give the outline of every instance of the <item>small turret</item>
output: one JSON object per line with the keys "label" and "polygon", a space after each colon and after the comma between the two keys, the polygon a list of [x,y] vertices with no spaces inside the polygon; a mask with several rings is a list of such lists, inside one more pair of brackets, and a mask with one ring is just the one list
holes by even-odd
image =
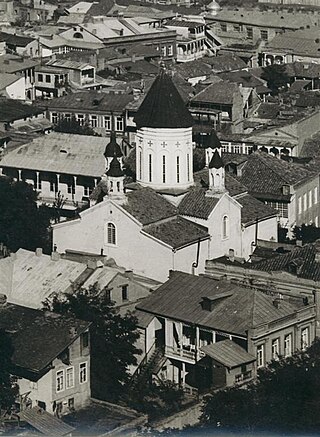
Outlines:
{"label": "small turret", "polygon": [[123,198],[124,194],[124,173],[121,168],[121,164],[116,156],[114,156],[111,161],[108,171],[106,173],[107,178],[108,196],[115,198]]}
{"label": "small turret", "polygon": [[221,149],[221,143],[214,129],[213,128],[211,132],[207,137],[205,146],[206,150],[206,166],[208,166],[213,156],[215,148],[216,149]]}
{"label": "small turret", "polygon": [[225,183],[225,171],[223,161],[217,148],[213,154],[208,167],[209,173],[209,189],[207,192],[207,196],[212,196],[226,192]]}

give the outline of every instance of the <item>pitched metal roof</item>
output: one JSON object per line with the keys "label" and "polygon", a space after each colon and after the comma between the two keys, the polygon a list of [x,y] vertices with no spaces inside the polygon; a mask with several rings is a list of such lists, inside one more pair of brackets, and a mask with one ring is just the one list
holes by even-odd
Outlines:
{"label": "pitched metal roof", "polygon": [[124,172],[122,171],[120,163],[117,158],[118,157],[114,156],[111,162],[108,170],[106,174],[108,175],[106,176],[116,177],[120,177],[124,176]]}
{"label": "pitched metal roof", "polygon": [[26,422],[42,434],[48,436],[57,437],[61,437],[67,435],[69,435],[76,429],[67,424],[57,417],[50,414],[48,412],[37,406],[26,409],[18,413],[18,415],[22,421]]}
{"label": "pitched metal roof", "polygon": [[201,347],[201,350],[216,361],[222,364],[226,367],[230,369],[241,366],[243,364],[249,363],[255,361],[256,358],[250,354],[243,348],[231,340],[228,339],[221,341],[204,346]]}
{"label": "pitched metal roof", "polygon": [[162,68],[159,74],[153,83],[142,103],[135,116],[135,121],[138,128],[144,127],[161,128],[184,128],[191,127],[194,123],[193,119],[177,89],[168,73]]}
{"label": "pitched metal roof", "polygon": [[51,362],[71,344],[75,341],[76,338],[90,326],[89,322],[82,321],[75,319],[66,317],[56,313],[46,312],[11,304],[5,306],[0,308],[0,328],[6,330],[11,337],[14,349],[14,353],[12,359],[13,364],[19,368],[28,370],[37,373],[44,371]]}
{"label": "pitched metal roof", "polygon": [[[274,306],[273,297],[256,290],[243,288],[229,281],[218,281],[206,276],[197,276],[177,271],[173,271],[170,279],[157,289],[157,292],[148,297],[137,305],[138,309],[160,316],[226,332],[246,336],[248,329],[261,324],[270,322],[294,313],[295,309],[289,302],[283,301],[279,307]],[[212,303],[212,311],[208,311],[202,308],[201,302],[203,297],[214,299]],[[215,300],[215,295],[220,298]]]}

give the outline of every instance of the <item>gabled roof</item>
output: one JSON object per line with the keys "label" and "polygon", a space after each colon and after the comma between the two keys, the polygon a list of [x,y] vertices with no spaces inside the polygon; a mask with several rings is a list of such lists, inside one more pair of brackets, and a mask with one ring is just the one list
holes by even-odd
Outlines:
{"label": "gabled roof", "polygon": [[220,81],[210,85],[200,92],[194,96],[191,100],[193,102],[201,102],[217,104],[221,104],[232,105],[234,100],[234,94],[239,92],[239,88],[237,84],[226,81]]}
{"label": "gabled roof", "polygon": [[204,219],[208,219],[208,218],[215,207],[218,203],[219,199],[216,197],[206,196],[206,189],[199,188],[191,189],[181,201],[178,207],[179,214],[185,216],[196,217]]}
{"label": "gabled roof", "polygon": [[[177,271],[173,271],[169,280],[159,287],[155,293],[143,300],[136,308],[159,316],[166,317],[176,320],[243,336],[247,336],[247,330],[253,327],[276,320],[294,313],[296,308],[288,302],[284,301],[278,308],[273,304],[273,297],[256,290],[243,288],[229,281],[218,281],[206,276],[197,276]],[[208,311],[202,308],[201,302],[204,296],[212,300],[212,311]],[[215,299],[216,295],[220,299]]]}
{"label": "gabled roof", "polygon": [[159,74],[153,83],[136,114],[135,119],[138,128],[144,127],[159,128],[184,128],[191,127],[194,123],[193,119],[186,106],[182,98],[168,73],[162,68]]}
{"label": "gabled roof", "polygon": [[201,347],[202,351],[219,363],[230,369],[240,366],[243,364],[249,363],[255,361],[256,358],[252,355],[250,355],[247,351],[232,340],[226,339],[227,340],[220,341]]}
{"label": "gabled roof", "polygon": [[237,197],[236,199],[238,203],[242,206],[241,211],[241,221],[242,225],[247,226],[261,220],[277,216],[278,212],[269,206],[255,198],[249,194],[245,194]]}
{"label": "gabled roof", "polygon": [[0,308],[0,328],[8,332],[12,340],[14,351],[12,359],[13,363],[18,369],[14,372],[18,375],[19,369],[24,369],[36,373],[43,372],[51,363],[56,358],[71,344],[76,340],[81,333],[88,329],[91,323],[75,319],[66,317],[56,313],[46,312],[11,304],[5,306]]}

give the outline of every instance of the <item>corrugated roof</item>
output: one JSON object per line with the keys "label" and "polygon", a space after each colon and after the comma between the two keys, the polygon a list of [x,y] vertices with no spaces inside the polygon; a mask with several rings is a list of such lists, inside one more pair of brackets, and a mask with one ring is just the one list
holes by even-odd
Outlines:
{"label": "corrugated roof", "polygon": [[0,283],[0,293],[6,294],[9,302],[20,305],[24,305],[33,308],[41,308],[43,301],[53,293],[63,293],[67,291],[72,283],[76,281],[87,269],[86,264],[83,264],[63,259],[56,261],[52,261],[49,255],[36,256],[34,252],[31,252],[24,249],[19,249],[14,256],[0,260],[0,271],[4,270],[7,273],[11,272],[4,283]]}
{"label": "corrugated roof", "polygon": [[186,20],[174,19],[170,19],[165,22],[165,26],[172,27],[181,27],[192,28],[196,28],[200,26],[205,26],[205,23],[203,22],[190,21]]}
{"label": "corrugated roof", "polygon": [[100,137],[60,133],[55,132],[44,136],[36,138],[33,141],[7,153],[0,162],[1,167],[10,167],[75,175],[98,177],[105,173],[105,161],[103,157],[106,143],[106,138]]}
{"label": "corrugated roof", "polygon": [[[283,301],[278,308],[273,305],[273,297],[262,293],[261,291],[244,288],[228,281],[219,281],[203,276],[196,276],[174,270],[170,279],[157,289],[157,292],[148,297],[136,306],[139,309],[160,316],[166,317],[205,327],[243,336],[247,336],[247,330],[260,324],[270,322],[294,313],[295,309],[290,303]],[[201,302],[203,297],[211,298],[225,294],[227,297],[215,300],[212,304],[212,312],[202,309]]]}
{"label": "corrugated roof", "polygon": [[58,59],[54,60],[50,60],[46,65],[60,68],[75,69],[80,69],[93,68],[93,66],[87,63],[83,63],[83,62],[65,59]]}
{"label": "corrugated roof", "polygon": [[153,83],[142,103],[135,116],[135,121],[138,128],[142,127],[163,128],[184,128],[191,127],[194,123],[193,119],[182,98],[168,73],[162,68],[159,74]]}
{"label": "corrugated roof", "polygon": [[34,407],[25,409],[18,414],[20,420],[25,421],[42,434],[47,436],[58,437],[73,433],[74,429],[76,429],[67,424],[57,417],[50,414],[48,412],[37,406]]}
{"label": "corrugated roof", "polygon": [[45,370],[50,363],[71,344],[73,343],[76,338],[90,326],[89,322],[82,321],[72,318],[66,317],[56,313],[46,312],[16,305],[8,304],[0,309],[0,328],[6,330],[9,334],[12,340],[14,351],[12,358],[13,365],[19,368],[29,370],[37,373]]}
{"label": "corrugated roof", "polygon": [[201,350],[216,361],[222,364],[230,369],[241,366],[243,364],[249,363],[255,361],[255,356],[251,355],[244,349],[240,346],[231,340],[228,339],[214,343],[201,347]]}

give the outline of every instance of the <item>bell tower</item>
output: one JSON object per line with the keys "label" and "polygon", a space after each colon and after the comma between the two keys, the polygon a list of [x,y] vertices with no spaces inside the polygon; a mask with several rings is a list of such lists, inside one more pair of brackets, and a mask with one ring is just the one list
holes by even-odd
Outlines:
{"label": "bell tower", "polygon": [[225,183],[225,170],[224,165],[219,152],[216,148],[209,163],[208,169],[209,173],[209,188],[205,195],[210,196],[214,196],[219,195],[226,192]]}

